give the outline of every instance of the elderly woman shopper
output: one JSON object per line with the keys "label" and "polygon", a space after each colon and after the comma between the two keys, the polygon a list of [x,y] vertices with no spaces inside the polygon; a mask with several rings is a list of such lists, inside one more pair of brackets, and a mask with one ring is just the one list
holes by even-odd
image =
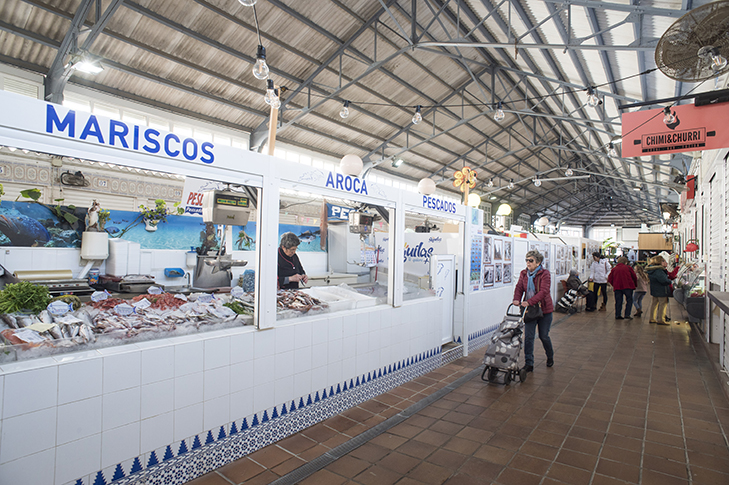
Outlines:
{"label": "elderly woman shopper", "polygon": [[664,313],[668,304],[669,294],[669,286],[671,282],[668,276],[667,265],[667,261],[661,256],[656,256],[651,261],[649,265],[645,268],[645,272],[648,274],[650,283],[650,291],[652,298],[652,303],[649,316],[650,316],[649,323],[656,323],[662,325],[668,325],[669,323],[664,321]]}
{"label": "elderly woman shopper", "polygon": [[287,232],[282,235],[279,249],[278,250],[278,287],[281,289],[295,289],[299,288],[299,282],[308,283],[308,278],[296,253],[298,247],[300,243],[299,239],[293,232]]}
{"label": "elderly woman shopper", "polygon": [[554,363],[554,352],[549,334],[554,309],[550,294],[551,284],[551,277],[549,272],[542,267],[543,255],[537,251],[533,250],[526,253],[526,269],[521,271],[515,290],[513,298],[513,305],[525,307],[532,305],[540,305],[543,315],[534,321],[525,322],[525,340],[524,344],[525,358],[525,369],[528,373],[534,370],[534,341],[537,328],[538,333],[547,357],[547,367],[552,367]]}
{"label": "elderly woman shopper", "polygon": [[[615,298],[615,320],[626,319],[632,319],[631,312],[633,304],[633,292],[637,285],[637,278],[633,268],[628,265],[628,259],[622,256],[617,259],[617,264],[610,272],[608,276],[608,283],[613,287]],[[625,312],[622,311],[623,302],[623,296],[626,300]]]}

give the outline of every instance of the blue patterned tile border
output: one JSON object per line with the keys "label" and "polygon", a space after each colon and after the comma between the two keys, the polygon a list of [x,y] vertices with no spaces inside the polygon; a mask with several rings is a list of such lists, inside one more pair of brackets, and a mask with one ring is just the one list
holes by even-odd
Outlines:
{"label": "blue patterned tile border", "polygon": [[[351,379],[301,398],[275,408],[254,414],[251,419],[244,418],[219,427],[154,451],[79,480],[76,485],[177,485],[187,482],[320,422],[436,369],[445,364],[446,354],[439,347],[434,349]],[[461,346],[449,351],[447,358],[459,358],[463,354]]]}
{"label": "blue patterned tile border", "polygon": [[499,325],[497,324],[478,331],[468,335],[469,351],[478,349],[483,347],[487,345],[490,341],[493,332],[497,330]]}

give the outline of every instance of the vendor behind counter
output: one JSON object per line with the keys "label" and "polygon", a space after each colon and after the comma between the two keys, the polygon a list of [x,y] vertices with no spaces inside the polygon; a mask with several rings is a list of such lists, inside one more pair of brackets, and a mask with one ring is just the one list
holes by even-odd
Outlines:
{"label": "vendor behind counter", "polygon": [[278,252],[278,287],[281,289],[299,289],[299,282],[308,283],[308,278],[296,252],[300,242],[299,238],[292,232],[287,232],[282,235],[280,245]]}

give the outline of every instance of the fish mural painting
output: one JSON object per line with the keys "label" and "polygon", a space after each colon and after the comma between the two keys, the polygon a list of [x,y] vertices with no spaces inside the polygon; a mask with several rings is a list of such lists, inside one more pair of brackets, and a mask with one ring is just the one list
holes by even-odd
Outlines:
{"label": "fish mural painting", "polygon": [[2,201],[0,205],[0,245],[7,246],[30,247],[57,247],[80,248],[81,236],[85,226],[82,219],[72,225],[65,219],[61,219],[53,212],[56,210],[75,218],[74,213],[82,214],[86,211],[75,207],[57,206],[49,207],[39,203],[31,202],[24,202]]}

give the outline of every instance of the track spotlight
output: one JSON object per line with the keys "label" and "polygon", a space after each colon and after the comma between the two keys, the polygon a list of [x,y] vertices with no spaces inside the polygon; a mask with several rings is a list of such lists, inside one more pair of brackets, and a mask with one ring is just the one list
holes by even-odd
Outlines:
{"label": "track spotlight", "polygon": [[513,189],[515,185],[513,181],[513,179],[511,179],[508,185],[508,189]]}
{"label": "track spotlight", "polygon": [[422,105],[417,105],[416,107],[416,111],[412,118],[412,123],[416,125],[420,123],[422,121],[421,106]]}
{"label": "track spotlight", "polygon": [[571,168],[567,168],[565,171],[565,176],[570,177],[574,175],[574,173],[572,169]]}
{"label": "track spotlight", "polygon": [[540,187],[542,185],[542,181],[538,178],[535,178],[533,181],[533,182],[536,187]]}
{"label": "track spotlight", "polygon": [[488,187],[491,188],[495,185],[494,184],[493,179],[489,179],[488,183],[487,184]]}

